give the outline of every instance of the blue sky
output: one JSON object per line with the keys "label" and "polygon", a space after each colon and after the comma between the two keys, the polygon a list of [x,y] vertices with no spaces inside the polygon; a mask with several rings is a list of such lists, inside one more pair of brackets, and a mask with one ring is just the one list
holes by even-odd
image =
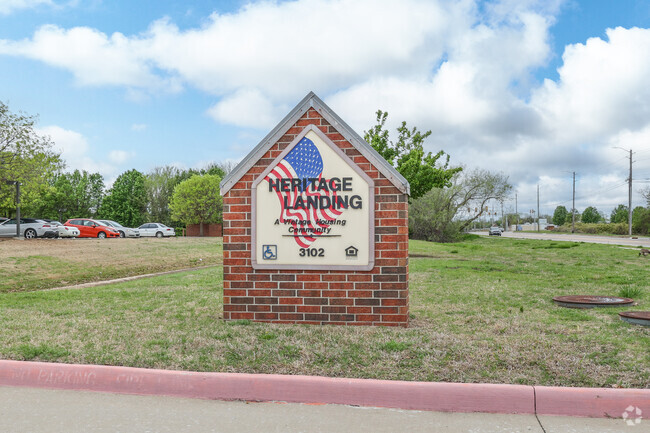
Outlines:
{"label": "blue sky", "polygon": [[[39,115],[39,130],[53,138],[70,168],[102,173],[108,183],[131,167],[146,172],[157,166],[172,164],[187,168],[240,159],[311,89],[360,133],[372,126],[376,109],[388,111],[393,126],[402,120],[433,132],[427,147],[434,152],[442,148],[451,155],[451,163],[505,172],[515,186],[520,211],[534,207],[538,183],[542,213],[551,213],[557,204],[571,206],[571,172],[577,172],[577,210],[592,205],[608,214],[618,203],[627,203],[627,159],[620,147],[635,151],[634,204],[643,204],[638,190],[649,185],[650,169],[650,2],[637,0],[504,0],[500,1],[444,0],[311,0],[251,2],[240,1],[0,0],[0,99],[13,110]],[[505,207],[514,208],[514,197]]]}

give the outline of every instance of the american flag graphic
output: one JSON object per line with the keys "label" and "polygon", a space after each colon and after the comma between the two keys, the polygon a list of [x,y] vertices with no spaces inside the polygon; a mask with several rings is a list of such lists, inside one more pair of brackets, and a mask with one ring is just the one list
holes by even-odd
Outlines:
{"label": "american flag graphic", "polygon": [[[318,181],[311,183],[304,191],[299,188],[292,188],[288,191],[283,191],[275,188],[281,207],[281,214],[279,218],[280,223],[290,225],[294,228],[293,232],[296,243],[303,248],[309,247],[318,237],[323,235],[327,228],[343,212],[331,206],[323,209],[319,208],[295,208],[296,202],[300,196],[305,203],[308,197],[328,196],[332,199],[336,199],[336,191],[317,190]],[[320,153],[313,141],[304,137],[264,179],[268,182],[277,182],[281,179],[322,179],[323,167],[323,161]]]}

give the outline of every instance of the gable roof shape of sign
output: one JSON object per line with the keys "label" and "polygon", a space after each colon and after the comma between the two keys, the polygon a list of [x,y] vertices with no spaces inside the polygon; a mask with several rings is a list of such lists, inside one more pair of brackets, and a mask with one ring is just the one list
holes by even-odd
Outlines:
{"label": "gable roof shape of sign", "polygon": [[410,187],[408,181],[373,148],[324,103],[314,92],[310,92],[247,156],[225,177],[220,184],[221,194],[225,195],[256,163],[310,108],[314,108],[326,120],[355,148],[395,186],[403,193],[410,195]]}

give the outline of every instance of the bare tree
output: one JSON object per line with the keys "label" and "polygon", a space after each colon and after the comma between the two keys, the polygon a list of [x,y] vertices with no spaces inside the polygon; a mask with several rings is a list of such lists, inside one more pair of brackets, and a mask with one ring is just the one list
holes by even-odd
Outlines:
{"label": "bare tree", "polygon": [[646,187],[639,190],[639,191],[646,201],[646,205],[650,207],[650,187]]}
{"label": "bare tree", "polygon": [[[508,182],[508,177],[501,173],[492,173],[486,170],[476,169],[470,172],[463,172],[454,176],[451,188],[434,188],[422,197],[411,204],[409,212],[410,228],[414,238],[443,242],[448,242],[457,239],[460,233],[468,227],[485,212],[485,205],[491,200],[504,201],[513,188]],[[468,207],[481,209],[468,218],[462,220],[458,219],[459,211]]]}

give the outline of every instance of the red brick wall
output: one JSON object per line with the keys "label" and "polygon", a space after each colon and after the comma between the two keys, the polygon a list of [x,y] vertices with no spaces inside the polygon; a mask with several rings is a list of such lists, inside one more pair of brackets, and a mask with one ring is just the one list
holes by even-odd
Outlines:
{"label": "red brick wall", "polygon": [[[247,319],[266,322],[285,323],[408,326],[408,199],[313,108],[306,112],[224,196],[223,232],[224,256],[224,320]],[[256,270],[251,267],[251,190],[253,182],[309,123],[316,125],[362,169],[375,181],[375,267],[369,271]]]}
{"label": "red brick wall", "polygon": [[[223,228],[222,224],[204,224],[204,236],[209,237],[219,237],[223,236]],[[187,226],[186,231],[186,236],[193,236],[197,237],[200,236],[200,224],[192,224]]]}

